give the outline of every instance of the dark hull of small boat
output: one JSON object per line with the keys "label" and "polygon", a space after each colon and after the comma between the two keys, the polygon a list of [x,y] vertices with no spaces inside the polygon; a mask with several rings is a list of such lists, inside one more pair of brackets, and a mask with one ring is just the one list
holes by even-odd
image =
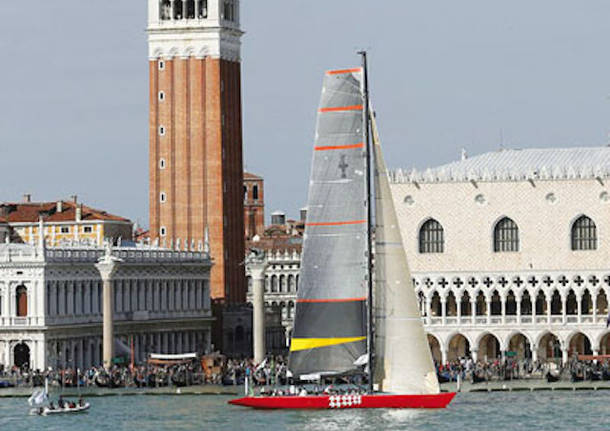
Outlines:
{"label": "dark hull of small boat", "polygon": [[559,376],[556,376],[549,373],[547,373],[546,378],[548,383],[551,383],[559,381]]}
{"label": "dark hull of small boat", "polygon": [[396,395],[384,394],[362,395],[326,395],[304,396],[269,396],[245,397],[228,401],[230,404],[260,409],[326,409],[371,408],[418,408],[433,409],[444,408],[449,404],[456,394],[447,392],[438,394],[424,395]]}

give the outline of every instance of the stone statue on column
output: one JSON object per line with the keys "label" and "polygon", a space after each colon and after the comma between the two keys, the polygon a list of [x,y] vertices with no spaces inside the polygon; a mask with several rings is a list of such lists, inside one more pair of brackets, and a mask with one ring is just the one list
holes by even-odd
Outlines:
{"label": "stone statue on column", "polygon": [[246,265],[252,278],[253,325],[253,343],[254,359],[255,363],[261,363],[264,359],[266,355],[265,336],[265,314],[264,299],[265,277],[265,272],[267,265],[267,260],[265,254],[262,250],[251,248],[246,260]]}
{"label": "stone statue on column", "polygon": [[117,270],[122,260],[112,255],[112,244],[109,240],[105,240],[104,248],[105,252],[96,265],[95,265],[101,276],[103,284],[103,303],[102,307],[103,315],[103,366],[108,370],[112,365],[112,359],[114,355],[114,342],[113,319],[114,306],[113,303],[113,277]]}

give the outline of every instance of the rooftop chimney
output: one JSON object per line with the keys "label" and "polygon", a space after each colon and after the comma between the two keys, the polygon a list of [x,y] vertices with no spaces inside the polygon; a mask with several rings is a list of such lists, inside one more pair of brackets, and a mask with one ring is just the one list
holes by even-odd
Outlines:
{"label": "rooftop chimney", "polygon": [[26,203],[30,203],[31,201],[31,194],[24,194],[23,197],[23,202]]}
{"label": "rooftop chimney", "polygon": [[63,201],[59,200],[56,204],[56,212],[61,213],[63,210]]}
{"label": "rooftop chimney", "polygon": [[75,211],[76,221],[81,221],[82,217],[82,205],[77,205]]}
{"label": "rooftop chimney", "polygon": [[306,220],[307,212],[307,208],[305,207],[300,209],[300,220],[301,222],[305,222]]}
{"label": "rooftop chimney", "polygon": [[77,195],[73,195],[69,198],[71,198],[72,202],[76,204],[78,201],[78,197]]}

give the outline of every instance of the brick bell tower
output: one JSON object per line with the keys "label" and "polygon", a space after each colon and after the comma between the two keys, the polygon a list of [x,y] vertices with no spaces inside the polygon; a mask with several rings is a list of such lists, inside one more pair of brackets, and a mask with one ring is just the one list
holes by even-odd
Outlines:
{"label": "brick bell tower", "polygon": [[208,228],[211,253],[214,263],[211,275],[211,297],[217,303],[244,303],[246,290],[244,267],[243,183],[240,54],[241,40],[239,0],[148,0],[149,73],[150,85],[150,117],[149,121],[150,157],[149,163],[150,237],[169,247],[198,247],[204,240]]}

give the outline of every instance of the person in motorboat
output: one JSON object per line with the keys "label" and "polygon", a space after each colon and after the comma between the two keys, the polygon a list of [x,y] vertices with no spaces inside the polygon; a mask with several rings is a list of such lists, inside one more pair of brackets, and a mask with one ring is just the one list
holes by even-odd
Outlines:
{"label": "person in motorboat", "polygon": [[299,396],[307,396],[308,394],[306,389],[304,388],[303,387],[299,393]]}
{"label": "person in motorboat", "polygon": [[58,408],[63,409],[65,407],[65,403],[63,399],[62,395],[60,395],[58,401]]}
{"label": "person in motorboat", "polygon": [[80,396],[78,401],[78,405],[79,407],[83,407],[85,404],[84,400],[82,396]]}

